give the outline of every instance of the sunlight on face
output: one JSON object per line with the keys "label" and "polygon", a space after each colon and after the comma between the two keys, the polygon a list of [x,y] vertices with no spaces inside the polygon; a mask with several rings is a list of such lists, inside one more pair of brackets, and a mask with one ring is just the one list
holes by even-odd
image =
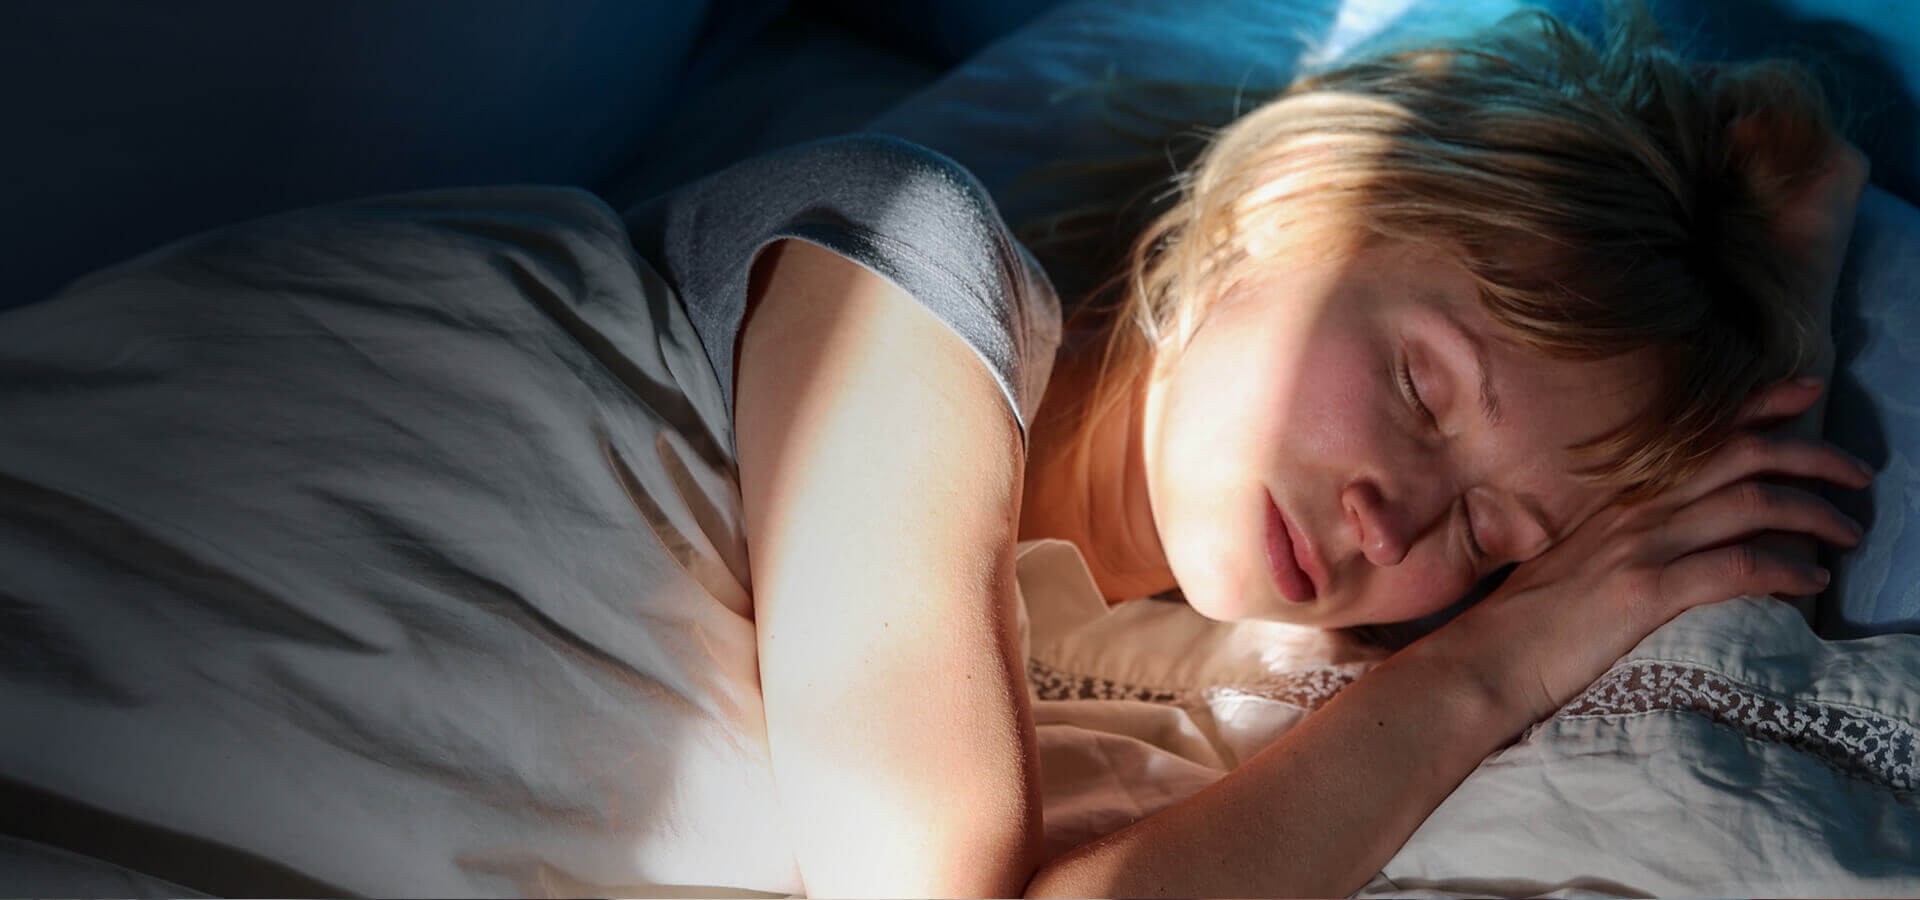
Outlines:
{"label": "sunlight on face", "polygon": [[1503,339],[1504,330],[1484,313],[1471,276],[1439,252],[1377,241],[1352,250],[1300,254],[1239,284],[1210,310],[1184,351],[1157,373],[1146,398],[1143,446],[1153,518],[1173,574],[1196,610],[1218,619],[1256,618],[1329,627],[1408,620],[1445,608],[1497,567],[1536,556],[1603,505],[1611,494],[1574,476],[1576,461],[1565,448],[1613,428],[1635,414],[1652,394],[1646,360],[1632,357],[1597,363],[1549,360]]}

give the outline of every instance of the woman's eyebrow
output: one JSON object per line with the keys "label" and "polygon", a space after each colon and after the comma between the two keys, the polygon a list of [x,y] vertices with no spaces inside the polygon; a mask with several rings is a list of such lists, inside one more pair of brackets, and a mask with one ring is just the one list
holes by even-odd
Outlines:
{"label": "woman's eyebrow", "polygon": [[[1503,418],[1501,403],[1491,379],[1491,357],[1484,339],[1468,327],[1450,311],[1442,307],[1441,321],[1455,333],[1455,337],[1470,348],[1477,375],[1482,412],[1486,422],[1491,426],[1502,424]],[[1537,495],[1518,491],[1514,497],[1524,511],[1551,540],[1556,542],[1564,538],[1563,526],[1548,513],[1545,505]]]}

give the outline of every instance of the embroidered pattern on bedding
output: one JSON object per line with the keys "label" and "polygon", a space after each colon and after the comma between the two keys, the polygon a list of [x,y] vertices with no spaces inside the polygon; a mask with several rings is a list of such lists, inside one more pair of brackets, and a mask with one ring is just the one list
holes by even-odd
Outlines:
{"label": "embroidered pattern on bedding", "polygon": [[1236,696],[1257,697],[1309,711],[1317,709],[1366,671],[1371,664],[1363,663],[1311,667],[1254,683],[1177,689],[1141,686],[1105,678],[1067,672],[1036,659],[1029,659],[1027,670],[1030,689],[1037,700],[1069,700],[1082,699],[1125,700],[1174,705]]}
{"label": "embroidered pattern on bedding", "polygon": [[[1607,718],[1670,710],[1695,714],[1754,739],[1777,743],[1814,757],[1847,774],[1896,791],[1920,791],[1920,730],[1905,721],[1871,711],[1806,699],[1780,700],[1709,669],[1667,662],[1635,661],[1616,666],[1557,714],[1559,718]],[[1030,688],[1036,700],[1121,700],[1176,705],[1236,696],[1258,697],[1309,711],[1320,707],[1371,667],[1367,664],[1317,666],[1250,684],[1186,688],[1151,687],[1063,670],[1031,658],[1026,669]]]}
{"label": "embroidered pattern on bedding", "polygon": [[1754,739],[1778,743],[1821,760],[1847,774],[1899,791],[1920,790],[1920,732],[1910,723],[1872,711],[1806,699],[1781,700],[1708,669],[1668,662],[1636,661],[1616,666],[1557,714],[1564,718],[1601,718],[1664,711],[1696,713]]}

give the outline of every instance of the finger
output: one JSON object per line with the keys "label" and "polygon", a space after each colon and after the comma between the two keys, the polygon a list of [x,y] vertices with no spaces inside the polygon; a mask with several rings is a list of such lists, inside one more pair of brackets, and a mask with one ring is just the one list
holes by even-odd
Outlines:
{"label": "finger", "polygon": [[1743,542],[1687,555],[1664,568],[1658,589],[1666,607],[1660,612],[1669,618],[1688,608],[1750,594],[1813,595],[1824,589],[1830,578],[1828,571],[1813,563],[1751,542]]}
{"label": "finger", "polygon": [[1825,390],[1826,383],[1816,376],[1804,376],[1759,388],[1750,394],[1737,415],[1735,425],[1742,429],[1755,429],[1786,420],[1813,407]]}
{"label": "finger", "polygon": [[1736,482],[1764,475],[1806,478],[1829,482],[1847,488],[1864,488],[1871,483],[1874,473],[1868,464],[1827,441],[1781,434],[1746,431],[1737,434],[1725,443],[1694,477],[1673,489],[1670,501],[1676,506],[1685,505]]}
{"label": "finger", "polygon": [[1675,511],[1654,538],[1671,559],[1702,549],[1745,540],[1767,531],[1805,534],[1835,546],[1850,547],[1858,544],[1864,532],[1859,524],[1821,496],[1798,487],[1755,480],[1748,480],[1729,485]]}

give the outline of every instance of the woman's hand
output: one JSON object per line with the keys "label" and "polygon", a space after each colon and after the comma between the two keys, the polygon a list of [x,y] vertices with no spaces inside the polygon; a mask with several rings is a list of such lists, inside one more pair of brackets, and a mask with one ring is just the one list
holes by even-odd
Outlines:
{"label": "woman's hand", "polygon": [[[1567,703],[1649,633],[1688,608],[1748,594],[1812,594],[1825,586],[1828,574],[1809,561],[1756,538],[1767,531],[1803,534],[1839,546],[1855,545],[1861,527],[1811,491],[1767,480],[1768,475],[1817,479],[1856,490],[1871,482],[1870,468],[1826,442],[1745,429],[1728,442],[1697,476],[1653,498],[1608,506],[1592,516],[1556,547],[1520,566],[1485,600],[1427,639],[1452,658],[1473,666],[1499,703],[1533,723]],[[1820,383],[1794,380],[1758,393],[1742,418],[1743,428],[1796,415],[1816,402],[1822,390]]]}
{"label": "woman's hand", "polygon": [[1792,182],[1785,193],[1772,227],[1775,238],[1785,250],[1809,269],[1809,279],[1819,281],[1829,268],[1836,270],[1843,258],[1860,197],[1866,183],[1870,168],[1869,161],[1856,146],[1837,138],[1816,168]]}

